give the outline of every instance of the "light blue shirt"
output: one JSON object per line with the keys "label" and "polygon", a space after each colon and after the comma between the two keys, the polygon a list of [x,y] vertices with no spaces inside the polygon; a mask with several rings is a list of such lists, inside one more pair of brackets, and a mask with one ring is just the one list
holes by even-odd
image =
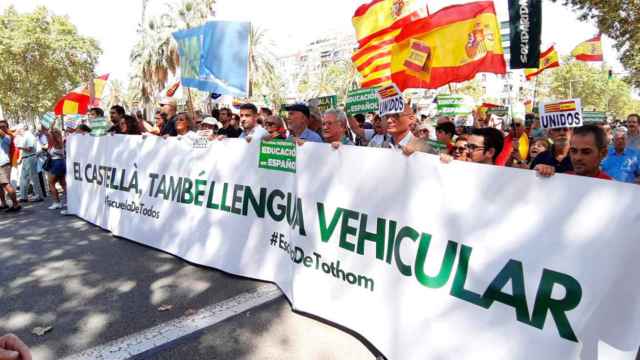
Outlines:
{"label": "light blue shirt", "polygon": [[640,153],[632,148],[626,148],[621,155],[617,154],[616,149],[610,146],[607,157],[606,157],[601,164],[602,170],[617,181],[629,183],[634,183],[636,179],[640,176]]}
{"label": "light blue shirt", "polygon": [[[310,142],[315,142],[322,143],[324,142],[322,138],[315,132],[307,128],[300,134],[299,139]],[[293,139],[293,136],[289,136],[289,140]]]}
{"label": "light blue shirt", "polygon": [[10,153],[11,139],[9,136],[5,136],[2,138],[0,138],[0,166],[2,166],[6,165],[10,163]]}

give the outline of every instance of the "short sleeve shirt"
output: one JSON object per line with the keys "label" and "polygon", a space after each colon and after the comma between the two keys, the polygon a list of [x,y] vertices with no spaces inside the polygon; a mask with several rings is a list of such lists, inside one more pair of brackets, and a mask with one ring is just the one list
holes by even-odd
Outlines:
{"label": "short sleeve shirt", "polygon": [[573,171],[573,166],[569,155],[566,156],[561,162],[556,159],[554,148],[552,146],[551,149],[543,152],[538,155],[533,161],[530,168],[533,169],[540,164],[552,166],[555,168],[556,173],[567,173]]}
{"label": "short sleeve shirt", "polygon": [[622,154],[618,154],[615,149],[611,147],[606,158],[602,161],[602,170],[617,181],[629,183],[634,183],[636,179],[640,176],[640,152],[630,148],[625,149]]}

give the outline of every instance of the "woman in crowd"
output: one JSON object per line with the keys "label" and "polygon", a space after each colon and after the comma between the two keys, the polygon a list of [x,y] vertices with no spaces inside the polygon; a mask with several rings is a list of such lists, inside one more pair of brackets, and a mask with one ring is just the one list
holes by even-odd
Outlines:
{"label": "woman in crowd", "polygon": [[529,164],[541,153],[548,150],[550,146],[549,140],[545,137],[541,137],[534,139],[531,143],[529,153]]}
{"label": "woman in crowd", "polygon": [[282,119],[276,116],[267,116],[264,122],[264,126],[266,130],[270,133],[272,139],[282,139],[282,140],[287,138],[287,131],[285,127]]}
{"label": "woman in crowd", "polygon": [[139,121],[133,116],[127,114],[120,120],[119,124],[119,129],[118,133],[128,135],[139,135],[142,133],[140,127]]}
{"label": "woman in crowd", "polygon": [[176,127],[177,137],[180,138],[186,137],[194,141],[198,134],[194,131],[195,127],[191,117],[188,113],[182,112],[177,115],[176,122]]}
{"label": "woman in crowd", "polygon": [[59,129],[54,128],[47,132],[49,150],[48,151],[51,160],[47,169],[49,173],[48,177],[50,190],[54,203],[47,209],[54,210],[60,209],[65,206],[61,200],[61,196],[56,187],[58,183],[66,195],[66,182],[65,178],[66,172],[64,141],[62,134]]}
{"label": "woman in crowd", "polygon": [[468,142],[466,136],[462,135],[457,138],[453,147],[451,155],[454,160],[465,161],[470,161],[469,156],[469,150],[467,146]]}

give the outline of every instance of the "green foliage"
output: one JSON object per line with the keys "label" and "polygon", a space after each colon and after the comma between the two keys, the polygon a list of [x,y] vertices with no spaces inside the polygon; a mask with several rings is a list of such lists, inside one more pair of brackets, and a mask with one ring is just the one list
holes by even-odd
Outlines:
{"label": "green foliage", "polygon": [[604,63],[602,67],[596,67],[584,62],[572,61],[568,58],[565,58],[561,67],[548,71],[540,82],[539,86],[538,99],[557,99],[580,98],[584,109],[610,112],[621,118],[632,112],[637,110],[637,103],[631,98],[631,86],[626,82],[615,77],[609,81],[608,72],[609,68]]}
{"label": "green foliage", "polygon": [[[213,12],[216,0],[181,0],[178,5],[168,4],[166,12],[158,17],[148,20],[144,19],[140,25],[138,42],[134,46],[130,56],[133,69],[131,85],[132,97],[146,103],[151,102],[156,94],[166,86],[170,73],[175,74],[179,66],[179,56],[176,41],[172,38],[172,33],[179,30],[198,26],[204,23]],[[148,0],[144,0],[143,5],[143,18],[146,11]]]}
{"label": "green foliage", "polygon": [[0,16],[0,103],[7,117],[19,121],[30,120],[39,115],[52,110],[57,100],[69,91],[94,78],[94,68],[102,52],[96,40],[80,35],[74,25],[65,17],[53,15],[44,7],[39,7],[31,13],[20,14],[12,7],[8,7]]}
{"label": "green foliage", "polygon": [[594,20],[600,31],[615,40],[615,47],[621,54],[621,62],[630,73],[626,80],[636,88],[640,88],[640,24],[637,20],[640,16],[640,2],[636,0],[562,0],[563,4],[572,7],[581,12],[581,20]]}
{"label": "green foliage", "polygon": [[354,83],[357,79],[358,74],[352,62],[342,60],[335,62],[329,62],[322,64],[319,70],[307,69],[306,73],[301,79],[298,85],[298,91],[305,99],[309,99],[323,96],[338,95],[338,104],[341,104],[345,101],[348,91],[352,89]]}

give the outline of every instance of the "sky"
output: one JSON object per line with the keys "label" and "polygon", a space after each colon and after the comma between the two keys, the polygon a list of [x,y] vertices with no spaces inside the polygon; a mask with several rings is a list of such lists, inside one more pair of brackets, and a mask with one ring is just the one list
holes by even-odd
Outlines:
{"label": "sky", "polygon": [[[286,55],[303,49],[306,44],[320,37],[336,32],[353,34],[351,19],[355,9],[366,0],[218,0],[216,11],[218,18],[226,20],[238,20],[249,21],[267,31],[268,37],[275,46],[273,52],[278,55]],[[78,28],[80,33],[97,39],[103,51],[96,70],[97,74],[110,73],[112,77],[128,84],[130,72],[129,54],[136,40],[136,31],[141,19],[141,0],[0,0],[0,11],[12,4],[21,12],[30,11],[39,6],[44,5],[57,15],[67,15]],[[555,44],[561,56],[568,54],[579,43],[592,37],[597,31],[594,24],[577,20],[578,14],[559,4],[543,0],[543,17],[542,52],[551,44]],[[614,66],[614,71],[619,72],[623,70],[617,59],[619,54],[612,48],[613,41],[603,36],[604,56],[606,61]],[[426,0],[432,13],[445,6],[460,3],[471,2],[467,0]],[[168,2],[176,2],[180,0],[149,0],[149,16],[163,12]],[[508,20],[507,0],[494,0],[500,20]]]}

